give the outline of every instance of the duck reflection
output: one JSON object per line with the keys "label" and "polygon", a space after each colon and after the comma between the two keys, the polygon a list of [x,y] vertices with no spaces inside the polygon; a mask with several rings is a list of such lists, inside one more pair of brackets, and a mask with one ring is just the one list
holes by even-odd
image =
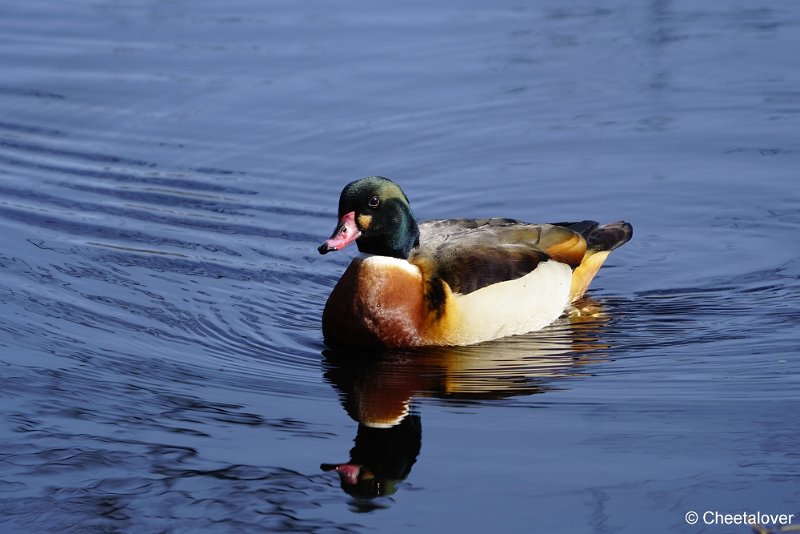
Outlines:
{"label": "duck reflection", "polygon": [[360,424],[347,462],[321,464],[322,470],[338,472],[343,491],[361,500],[392,495],[409,474],[421,449],[421,417],[412,406],[414,398],[431,397],[456,402],[467,402],[543,393],[558,388],[563,379],[583,375],[587,364],[604,360],[610,347],[603,339],[609,318],[596,301],[585,299],[572,313],[542,331],[473,346],[379,351],[375,352],[334,350],[325,351],[325,378],[339,391],[342,403],[349,416]]}

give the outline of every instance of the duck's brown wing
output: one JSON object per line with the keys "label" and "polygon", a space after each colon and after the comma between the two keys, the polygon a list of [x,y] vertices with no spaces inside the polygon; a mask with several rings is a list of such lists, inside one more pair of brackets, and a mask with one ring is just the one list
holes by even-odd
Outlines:
{"label": "duck's brown wing", "polygon": [[419,266],[428,280],[440,279],[446,282],[454,293],[466,294],[496,283],[519,278],[531,272],[542,262],[551,258],[574,267],[580,264],[587,250],[585,238],[579,233],[565,226],[528,224],[511,219],[456,219],[420,223],[420,246],[412,252],[409,261]]}

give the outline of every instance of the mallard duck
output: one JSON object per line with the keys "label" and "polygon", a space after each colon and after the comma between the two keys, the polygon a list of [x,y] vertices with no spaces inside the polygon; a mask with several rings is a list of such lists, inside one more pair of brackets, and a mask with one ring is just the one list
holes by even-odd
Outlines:
{"label": "mallard duck", "polygon": [[632,238],[632,225],[621,221],[601,226],[592,220],[571,223],[533,224],[507,218],[416,221],[406,195],[397,184],[386,178],[374,176],[353,181],[345,186],[340,197],[338,211],[339,222],[333,234],[318,249],[321,254],[340,250],[355,241],[360,252],[370,255],[354,259],[335,286],[325,305],[322,322],[324,341],[331,346],[396,347],[467,345],[541,329],[555,320],[584,293],[610,252]]}

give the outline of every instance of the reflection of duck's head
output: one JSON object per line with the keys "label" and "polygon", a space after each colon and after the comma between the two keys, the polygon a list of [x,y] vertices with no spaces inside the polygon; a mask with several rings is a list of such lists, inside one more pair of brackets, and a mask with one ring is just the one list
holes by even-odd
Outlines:
{"label": "reflection of duck's head", "polygon": [[350,495],[360,498],[371,498],[389,496],[396,492],[398,484],[408,476],[421,448],[421,423],[418,415],[409,415],[393,428],[375,428],[359,425],[354,447],[350,451],[351,458],[348,462],[337,464],[322,464],[321,469],[328,471],[335,470],[339,476],[342,489]]}
{"label": "reflection of duck's head", "polygon": [[387,428],[399,423],[408,413],[412,397],[423,396],[451,399],[486,399],[541,393],[552,388],[554,379],[583,374],[582,364],[602,359],[608,346],[598,339],[608,319],[596,302],[584,301],[582,305],[583,313],[574,313],[544,331],[468,347],[445,347],[420,350],[384,351],[376,353],[359,353],[326,351],[327,370],[325,376],[341,393],[344,407],[351,417],[363,425],[378,428]]}

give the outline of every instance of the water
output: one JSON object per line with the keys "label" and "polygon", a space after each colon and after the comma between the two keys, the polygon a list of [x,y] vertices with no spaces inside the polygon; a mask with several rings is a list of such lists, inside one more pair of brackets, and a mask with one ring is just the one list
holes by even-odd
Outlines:
{"label": "water", "polygon": [[[646,532],[750,532],[749,526],[686,525],[686,511],[793,513],[800,517],[798,444],[800,262],[797,255],[800,100],[800,6],[777,0],[756,5],[679,1],[546,2],[372,3],[209,1],[48,2],[38,0],[5,4],[0,19],[0,355],[0,532],[464,531]],[[562,319],[542,332],[463,349],[361,355],[326,351],[321,339],[319,319],[327,295],[353,253],[319,256],[315,249],[333,228],[339,191],[348,180],[372,174],[388,175],[403,185],[419,218],[507,216],[533,221],[624,218],[635,225],[635,239],[612,255],[590,291],[592,315]],[[348,495],[334,472],[321,469],[353,459],[377,477]]]}

